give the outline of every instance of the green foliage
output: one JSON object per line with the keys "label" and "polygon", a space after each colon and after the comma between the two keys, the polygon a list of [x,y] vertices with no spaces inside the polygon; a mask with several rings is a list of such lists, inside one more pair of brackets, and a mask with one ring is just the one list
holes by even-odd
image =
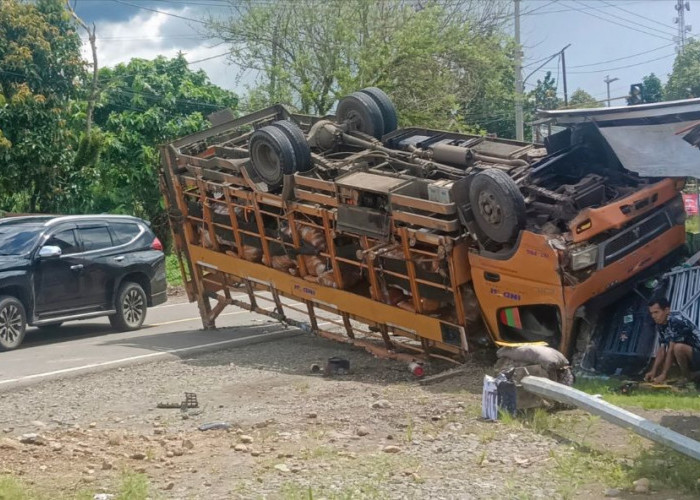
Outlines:
{"label": "green foliage", "polygon": [[602,106],[594,97],[584,90],[579,88],[574,91],[569,100],[569,108],[594,108]]}
{"label": "green foliage", "polygon": [[696,410],[700,410],[700,398],[695,390],[680,393],[662,390],[638,390],[627,395],[616,392],[624,380],[619,379],[611,379],[606,381],[591,379],[578,379],[575,388],[591,394],[601,394],[604,400],[619,406],[630,407],[640,407],[646,409]]}
{"label": "green foliage", "polygon": [[178,261],[177,256],[172,254],[166,256],[166,278],[168,285],[173,286],[180,286],[183,284],[183,280]]}
{"label": "green foliage", "polygon": [[529,96],[531,104],[535,109],[544,110],[550,110],[557,109],[561,106],[562,102],[557,96],[557,88],[556,81],[552,76],[551,72],[549,70],[542,81],[538,79],[536,87],[530,92]]}
{"label": "green foliage", "polygon": [[248,0],[240,2],[232,18],[224,22],[211,19],[208,27],[212,34],[229,42],[232,55],[243,68],[260,72],[259,85],[251,90],[246,100],[249,107],[256,107],[281,102],[297,107],[302,113],[327,114],[339,97],[368,86],[378,86],[389,94],[400,112],[401,125],[420,124],[424,126],[476,131],[495,130],[501,135],[513,135],[512,115],[514,71],[510,57],[515,48],[501,27],[507,2],[456,2],[435,0],[418,9],[412,2],[357,0],[352,2],[303,0],[291,3],[267,4]]}
{"label": "green foliage", "polygon": [[14,0],[3,0],[0,17],[0,162],[3,167],[3,175],[0,179],[0,208],[12,211],[59,211],[71,195],[65,187],[74,173],[72,157],[79,138],[68,125],[70,100],[78,97],[85,67],[80,55],[81,41],[60,0],[42,0],[32,3],[25,3]]}
{"label": "green foliage", "polygon": [[653,72],[649,75],[644,76],[642,82],[644,86],[644,101],[647,103],[651,103],[660,102],[664,100],[663,95],[663,86],[661,81]]}
{"label": "green foliage", "polygon": [[204,129],[209,125],[204,116],[222,108],[236,108],[237,100],[235,95],[210,83],[204,71],[191,71],[182,54],[170,59],[161,56],[152,61],[133,59],[127,64],[121,64],[112,69],[104,69],[99,72],[103,90],[94,115],[95,123],[104,133],[100,139],[102,152],[94,172],[94,180],[91,186],[90,205],[83,209],[89,212],[108,211],[135,215],[152,221],[154,229],[163,242],[168,240],[167,221],[161,200],[158,175],[160,160],[158,146],[168,141]]}
{"label": "green foliage", "polygon": [[4,500],[29,500],[31,497],[24,486],[16,479],[10,476],[2,475],[4,476],[0,476],[0,498]]}
{"label": "green foliage", "polygon": [[122,475],[119,491],[116,497],[117,500],[146,500],[149,496],[149,482],[147,476],[143,474],[135,473],[126,471]]}
{"label": "green foliage", "polygon": [[686,44],[683,52],[677,55],[674,63],[672,72],[664,90],[664,96],[666,100],[685,99],[689,98],[700,97],[700,40],[690,40]]}

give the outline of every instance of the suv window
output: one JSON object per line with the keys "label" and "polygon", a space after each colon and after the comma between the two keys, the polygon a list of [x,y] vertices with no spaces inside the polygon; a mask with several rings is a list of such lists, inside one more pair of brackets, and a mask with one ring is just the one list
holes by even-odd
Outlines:
{"label": "suv window", "polygon": [[141,228],[137,224],[133,223],[117,222],[110,223],[115,241],[115,244],[126,244],[132,240],[141,232]]}
{"label": "suv window", "polygon": [[91,228],[80,228],[79,230],[83,245],[85,251],[97,250],[107,248],[113,245],[109,230],[107,227],[95,227]]}
{"label": "suv window", "polygon": [[41,225],[8,224],[0,226],[0,255],[20,255],[30,251],[43,229]]}
{"label": "suv window", "polygon": [[60,247],[63,255],[71,254],[79,252],[79,248],[73,229],[70,229],[61,231],[51,236],[44,245],[47,246],[56,246]]}

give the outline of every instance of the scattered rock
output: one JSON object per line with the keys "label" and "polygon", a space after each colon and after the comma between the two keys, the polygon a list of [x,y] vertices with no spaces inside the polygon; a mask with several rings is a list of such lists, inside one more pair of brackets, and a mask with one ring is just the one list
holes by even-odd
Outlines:
{"label": "scattered rock", "polygon": [[174,486],[174,482],[169,482],[165,487],[164,485],[163,490],[169,491],[173,489],[175,485]]}
{"label": "scattered rock", "polygon": [[240,437],[240,441],[245,444],[249,444],[253,443],[253,439],[251,436],[247,435],[241,435]]}
{"label": "scattered rock", "polygon": [[392,434],[388,434],[386,437],[387,440],[394,440],[394,436]]}
{"label": "scattered rock", "polygon": [[113,465],[112,463],[106,460],[104,460],[101,466],[101,469],[104,470],[112,470],[114,466]]}
{"label": "scattered rock", "polygon": [[248,450],[247,446],[243,444],[237,444],[233,447],[235,451],[243,452],[247,452]]}
{"label": "scattered rock", "polygon": [[261,455],[261,451],[259,450],[251,450],[250,454],[254,457],[257,457]]}
{"label": "scattered rock", "polygon": [[650,481],[646,478],[642,478],[633,482],[634,489],[632,490],[636,493],[648,493],[650,490]]}
{"label": "scattered rock", "polygon": [[45,465],[41,465],[39,468],[42,472],[47,470],[49,468]]}
{"label": "scattered rock", "polygon": [[186,439],[182,441],[182,447],[190,450],[194,448],[194,443],[193,445],[192,441]]}
{"label": "scattered rock", "polygon": [[278,464],[274,466],[274,469],[281,472],[286,473],[290,472],[290,471],[289,467],[285,464]]}
{"label": "scattered rock", "polygon": [[47,424],[41,421],[37,420],[33,421],[30,424],[36,427],[46,427],[47,425]]}
{"label": "scattered rock", "polygon": [[163,435],[165,434],[165,430],[161,428],[155,428],[154,431],[154,435]]}
{"label": "scattered rock", "polygon": [[146,454],[145,454],[141,452],[136,452],[138,453],[131,454],[130,457],[131,459],[138,460],[143,460],[146,458]]}
{"label": "scattered rock", "polygon": [[359,436],[366,436],[370,434],[370,432],[368,428],[364,426],[360,426],[356,431],[356,434]]}
{"label": "scattered rock", "polygon": [[9,428],[3,428],[2,432],[5,433],[10,433],[15,429],[11,427]]}
{"label": "scattered rock", "polygon": [[63,445],[61,443],[57,442],[52,442],[50,445],[51,450],[54,451],[60,451],[63,449]]}
{"label": "scattered rock", "polygon": [[89,428],[93,429],[97,427],[97,423],[96,422],[92,422],[89,424]]}
{"label": "scattered rock", "polygon": [[401,450],[402,449],[398,446],[392,445],[388,445],[390,446],[386,446],[383,448],[383,452],[388,453],[399,453]]}
{"label": "scattered rock", "polygon": [[184,450],[180,448],[177,448],[172,451],[172,452],[174,455],[175,456],[181,456],[184,454]]}
{"label": "scattered rock", "polygon": [[605,491],[605,497],[613,498],[618,497],[620,496],[621,492],[619,489],[614,488],[610,488]]}
{"label": "scattered rock", "polygon": [[13,439],[7,438],[4,438],[0,439],[0,449],[20,450],[22,448],[21,443]]}
{"label": "scattered rock", "polygon": [[20,442],[24,444],[38,445],[43,446],[47,444],[47,441],[41,436],[35,433],[29,433],[27,434],[23,434],[20,438]]}
{"label": "scattered rock", "polygon": [[98,493],[94,495],[93,500],[113,500],[116,496],[113,494],[102,493]]}
{"label": "scattered rock", "polygon": [[169,449],[166,453],[166,457],[171,458],[174,456],[174,452],[170,450]]}
{"label": "scattered rock", "polygon": [[373,402],[371,406],[372,408],[377,409],[381,409],[390,408],[391,404],[386,400],[378,400],[374,402]]}

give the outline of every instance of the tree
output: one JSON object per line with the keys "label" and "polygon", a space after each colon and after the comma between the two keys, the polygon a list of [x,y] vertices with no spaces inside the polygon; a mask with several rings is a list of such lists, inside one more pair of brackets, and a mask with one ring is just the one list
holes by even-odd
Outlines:
{"label": "tree", "polygon": [[132,59],[128,64],[120,64],[113,69],[105,68],[100,70],[100,80],[103,87],[100,100],[95,110],[95,123],[102,131],[104,144],[102,154],[94,173],[96,179],[91,188],[90,204],[82,208],[87,212],[107,211],[132,214],[151,220],[159,237],[168,239],[167,221],[161,202],[158,175],[160,161],[158,146],[175,138],[201,130],[208,126],[205,115],[224,108],[235,108],[238,102],[235,95],[210,83],[204,71],[191,71],[183,54],[171,59],[160,56],[153,60]]}
{"label": "tree", "polygon": [[686,43],[684,50],[676,56],[672,72],[664,90],[664,96],[666,100],[686,99],[689,98],[700,97],[700,40],[691,40]]}
{"label": "tree", "polygon": [[530,93],[530,100],[535,109],[548,110],[558,109],[561,105],[561,101],[557,96],[557,88],[556,81],[552,76],[551,72],[549,70],[542,80],[538,79],[536,87]]}
{"label": "tree", "polygon": [[73,110],[72,101],[79,96],[85,68],[80,53],[81,42],[71,19],[60,0],[39,0],[33,4],[21,3],[15,0],[3,0],[0,10],[0,158],[3,168],[3,175],[0,179],[0,208],[10,211],[51,212],[59,210],[63,202],[71,197],[71,180],[74,174],[73,153],[78,137],[69,126]]}
{"label": "tree", "polygon": [[663,94],[663,86],[661,81],[653,72],[651,74],[644,76],[642,81],[644,88],[644,103],[652,103],[664,101]]}
{"label": "tree", "polygon": [[513,98],[512,46],[499,27],[508,19],[504,14],[507,2],[493,2],[437,0],[425,2],[422,8],[414,2],[398,0],[376,0],[333,1],[301,0],[276,4],[246,0],[231,2],[235,15],[227,21],[208,20],[208,33],[230,43],[231,57],[245,70],[253,70],[261,74],[258,84],[247,100],[252,104],[286,103],[295,106],[303,113],[326,114],[339,97],[368,86],[380,86],[391,96],[398,108],[402,124],[420,123],[427,126],[480,128],[480,124],[494,119]]}
{"label": "tree", "polygon": [[574,108],[593,108],[600,107],[600,103],[591,95],[584,90],[579,88],[574,91],[569,100],[569,107]]}

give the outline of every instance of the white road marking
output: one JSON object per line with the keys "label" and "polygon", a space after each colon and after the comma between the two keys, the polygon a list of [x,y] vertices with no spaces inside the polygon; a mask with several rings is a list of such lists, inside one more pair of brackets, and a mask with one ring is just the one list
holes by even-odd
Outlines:
{"label": "white road marking", "polygon": [[[187,347],[166,350],[152,353],[128,357],[104,362],[87,364],[85,365],[30,375],[13,379],[4,380],[0,381],[0,387],[10,384],[59,375],[83,371],[93,368],[106,367],[131,361],[144,360],[150,358],[164,357],[169,354],[175,354],[196,349],[202,349],[233,344],[250,339],[263,339],[290,330],[286,328],[281,329],[262,334],[258,334],[205,344],[195,345]],[[331,324],[330,322],[325,322],[317,324],[320,326]],[[296,328],[290,331],[296,331]]]}
{"label": "white road marking", "polygon": [[[191,321],[201,320],[201,317],[193,317],[163,322],[143,325],[149,327],[154,327]],[[242,310],[229,313],[224,313],[217,316],[219,317],[244,314],[248,313],[253,315],[257,313],[246,310]],[[277,306],[270,306],[266,307],[262,307],[262,309],[269,310],[273,310]],[[293,306],[304,305],[300,303],[290,303],[288,304],[282,304],[285,305]]]}

